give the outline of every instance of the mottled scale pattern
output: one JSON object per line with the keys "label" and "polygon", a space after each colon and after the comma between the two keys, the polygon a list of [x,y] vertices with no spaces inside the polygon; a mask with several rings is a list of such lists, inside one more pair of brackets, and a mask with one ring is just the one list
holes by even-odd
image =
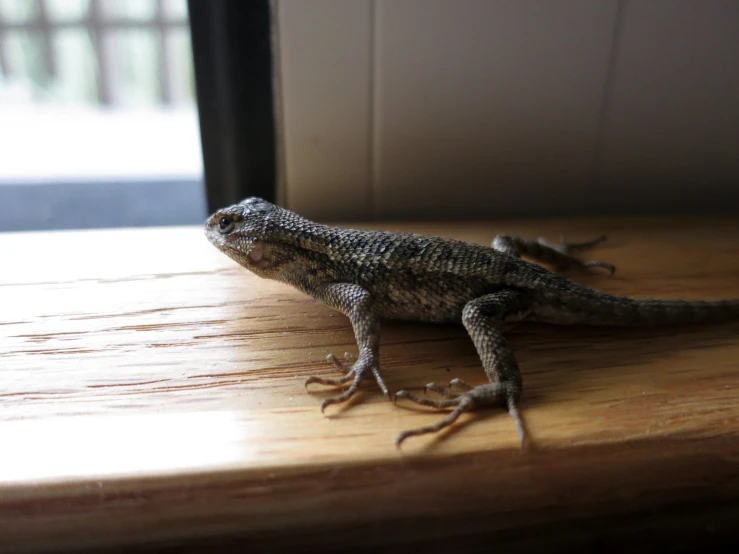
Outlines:
{"label": "mottled scale pattern", "polygon": [[[206,237],[219,249],[247,269],[260,276],[285,282],[344,313],[350,319],[357,342],[358,356],[350,366],[328,357],[344,375],[336,378],[310,377],[305,383],[347,387],[339,394],[322,402],[322,409],[352,397],[365,377],[371,374],[385,394],[436,408],[453,408],[447,417],[434,425],[404,432],[398,438],[398,445],[409,436],[434,432],[452,424],[460,414],[483,404],[502,403],[508,407],[522,441],[525,437],[524,426],[516,405],[523,386],[515,355],[500,330],[505,322],[526,320],[558,324],[625,326],[711,322],[739,319],[739,300],[701,301],[637,300],[603,293],[581,286],[558,274],[521,259],[521,255],[564,269],[603,268],[613,273],[615,266],[598,260],[581,260],[573,254],[593,247],[605,237],[590,242],[553,244],[500,235],[489,248],[449,239],[405,233],[351,230],[318,224],[264,200],[253,197],[214,213],[205,224]],[[391,395],[379,371],[379,322],[382,317],[437,323],[460,323],[465,326],[478,352],[489,383],[473,387],[465,384],[460,392],[434,385],[429,388],[442,396],[438,401],[403,391]]]}

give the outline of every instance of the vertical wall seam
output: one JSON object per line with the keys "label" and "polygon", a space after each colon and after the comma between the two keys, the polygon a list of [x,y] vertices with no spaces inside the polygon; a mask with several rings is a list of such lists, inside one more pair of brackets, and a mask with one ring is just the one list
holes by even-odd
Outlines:
{"label": "vertical wall seam", "polygon": [[367,153],[368,185],[366,193],[369,216],[373,220],[377,219],[378,185],[377,181],[379,168],[377,141],[378,140],[377,125],[377,70],[376,66],[377,60],[376,50],[378,42],[376,37],[377,27],[377,0],[368,0],[369,15],[368,26],[368,59],[368,138]]}
{"label": "vertical wall seam", "polygon": [[611,48],[606,69],[601,105],[598,111],[593,156],[592,178],[590,184],[590,198],[594,199],[597,195],[597,189],[603,176],[602,168],[605,144],[605,136],[609,112],[612,105],[613,89],[617,64],[619,58],[624,14],[629,0],[617,0],[616,11],[611,42]]}
{"label": "vertical wall seam", "polygon": [[289,189],[287,183],[286,150],[285,110],[282,71],[282,54],[280,29],[281,5],[279,0],[270,0],[271,25],[272,71],[273,113],[275,133],[275,185],[274,197],[279,205],[290,208],[289,197]]}

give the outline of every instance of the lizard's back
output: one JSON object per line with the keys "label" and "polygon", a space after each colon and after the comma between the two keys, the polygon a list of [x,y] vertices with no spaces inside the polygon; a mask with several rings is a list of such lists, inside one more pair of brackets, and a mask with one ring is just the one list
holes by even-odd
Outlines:
{"label": "lizard's back", "polygon": [[[500,289],[503,276],[521,261],[486,246],[475,245],[451,239],[406,233],[355,230],[323,226],[305,220],[309,225],[297,224],[297,239],[293,244],[305,251],[305,256],[319,268],[324,268],[335,280],[356,283],[369,291],[374,300],[373,309],[382,317],[443,323],[460,321],[463,308],[469,301]],[[291,227],[286,234],[295,235],[295,221],[286,223]]]}
{"label": "lizard's back", "polygon": [[[273,227],[281,243],[297,247],[308,264],[325,279],[358,284],[371,293],[374,311],[382,317],[441,323],[460,323],[464,307],[471,301],[503,289],[516,290],[528,297],[528,309],[525,314],[530,320],[559,324],[609,325],[647,325],[704,321],[722,321],[739,317],[739,301],[692,302],[655,300],[636,300],[595,291],[537,265],[493,248],[445,238],[405,233],[353,230],[320,225],[285,210],[286,217]],[[292,282],[307,293],[311,293],[310,286]],[[306,268],[300,268],[297,281],[304,279]],[[507,314],[513,319],[523,314]]]}

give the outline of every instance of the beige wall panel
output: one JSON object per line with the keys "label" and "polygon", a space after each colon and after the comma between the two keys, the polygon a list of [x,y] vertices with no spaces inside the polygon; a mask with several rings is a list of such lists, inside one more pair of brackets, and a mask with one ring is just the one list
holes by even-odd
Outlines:
{"label": "beige wall panel", "polygon": [[310,217],[325,218],[366,218],[370,216],[370,126],[371,0],[279,0],[275,3],[278,53],[276,57],[280,99],[280,125],[282,155],[283,197],[288,207]]}
{"label": "beige wall panel", "polygon": [[684,211],[689,212],[736,208],[739,197],[739,2],[732,0],[633,0],[624,3],[621,26],[605,125],[599,184],[599,194],[602,211],[627,212]]}
{"label": "beige wall panel", "polygon": [[378,0],[376,19],[376,52],[374,172],[376,213],[381,217],[467,217],[497,215],[579,212],[593,179],[597,136],[617,11],[616,1],[476,0]]}

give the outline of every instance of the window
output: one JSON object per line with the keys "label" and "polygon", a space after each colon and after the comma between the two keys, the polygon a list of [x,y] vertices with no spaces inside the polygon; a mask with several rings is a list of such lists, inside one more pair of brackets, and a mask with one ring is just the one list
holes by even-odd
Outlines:
{"label": "window", "polygon": [[186,0],[0,0],[0,153],[0,227],[1,231],[200,223],[206,215],[203,173],[187,5]]}

